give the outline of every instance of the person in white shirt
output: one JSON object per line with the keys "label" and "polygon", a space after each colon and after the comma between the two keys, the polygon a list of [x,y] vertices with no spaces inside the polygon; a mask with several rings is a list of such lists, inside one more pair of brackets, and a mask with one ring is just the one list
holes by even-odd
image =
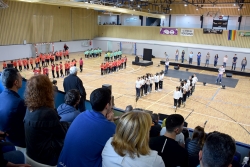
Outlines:
{"label": "person in white shirt", "polygon": [[174,100],[174,104],[173,108],[176,108],[177,106],[178,101],[180,97],[179,88],[177,85],[175,92],[174,90],[174,92],[173,96]]}
{"label": "person in white shirt", "polygon": [[159,74],[157,72],[155,76],[154,75],[155,88],[156,93],[158,90],[159,78]]}
{"label": "person in white shirt", "polygon": [[116,128],[116,132],[113,137],[108,140],[102,152],[102,166],[105,167],[165,167],[164,163],[161,156],[159,156],[157,151],[154,151],[149,148],[149,132],[151,128],[152,122],[151,115],[143,111],[133,110],[133,112],[128,112],[121,116]]}
{"label": "person in white shirt", "polygon": [[209,51],[206,56],[205,68],[207,66],[208,68],[209,64],[210,54]]}
{"label": "person in white shirt", "polygon": [[144,96],[145,96],[145,87],[144,89],[145,83],[145,79],[143,75],[141,78],[141,97]]}
{"label": "person in white shirt", "polygon": [[140,77],[137,78],[139,79],[137,79],[135,84],[136,92],[136,97],[140,97],[140,92],[141,84]]}
{"label": "person in white shirt", "polygon": [[192,84],[193,88],[192,86],[192,92],[194,92],[196,83],[198,82],[198,77],[197,79],[196,74],[193,74],[192,77]]}
{"label": "person in white shirt", "polygon": [[160,72],[159,77],[159,90],[160,92],[163,88],[163,80],[164,76],[163,72]]}
{"label": "person in white shirt", "polygon": [[177,48],[175,55],[175,61],[178,61],[179,53],[178,49]]}
{"label": "person in white shirt", "polygon": [[152,92],[152,86],[154,82],[154,78],[153,74],[150,74],[150,92]]}
{"label": "person in white shirt", "polygon": [[189,88],[190,86],[190,80],[184,80],[184,84],[186,82],[185,86],[186,90],[186,97],[189,98],[190,94]]}
{"label": "person in white shirt", "polygon": [[151,81],[151,79],[150,74],[147,74],[146,82],[147,88],[147,94],[151,93],[150,85]]}
{"label": "person in white shirt", "polygon": [[192,64],[193,56],[193,52],[191,51],[189,55],[189,64]]}
{"label": "person in white shirt", "polygon": [[179,92],[180,96],[178,102],[178,106],[179,108],[182,103],[183,105],[183,90],[181,86],[179,88]]}
{"label": "person in white shirt", "polygon": [[169,59],[166,59],[165,64],[165,74],[167,74],[169,66]]}
{"label": "person in white shirt", "polygon": [[221,83],[223,75],[223,74],[225,71],[225,70],[224,66],[221,66],[218,71],[219,72],[217,78],[216,83],[220,82]]}
{"label": "person in white shirt", "polygon": [[169,59],[169,57],[167,53],[165,52],[164,54],[166,59]]}
{"label": "person in white shirt", "polygon": [[225,69],[226,67],[226,65],[228,58],[226,54],[225,57],[223,59],[223,65]]}

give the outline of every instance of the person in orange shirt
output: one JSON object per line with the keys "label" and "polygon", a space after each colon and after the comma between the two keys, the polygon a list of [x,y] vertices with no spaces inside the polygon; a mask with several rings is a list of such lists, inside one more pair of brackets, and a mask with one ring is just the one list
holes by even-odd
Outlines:
{"label": "person in orange shirt", "polygon": [[52,69],[52,74],[53,80],[55,77],[55,72],[54,74],[55,68],[54,61],[51,65]]}
{"label": "person in orange shirt", "polygon": [[35,58],[35,60],[36,68],[40,67],[40,60],[38,56]]}
{"label": "person in orange shirt", "polygon": [[29,61],[32,68],[33,70],[33,58],[29,58]]}
{"label": "person in orange shirt", "polygon": [[5,60],[3,63],[3,69],[7,68],[7,64]]}
{"label": "person in orange shirt", "polygon": [[41,58],[42,64],[43,67],[45,65],[45,61],[46,57],[45,54],[42,54]]}
{"label": "person in orange shirt", "polygon": [[18,62],[19,70],[21,73],[22,71],[22,62],[20,58],[17,62]]}
{"label": "person in orange shirt", "polygon": [[106,72],[107,75],[109,72],[109,65],[108,60],[105,64]]}
{"label": "person in orange shirt", "polygon": [[27,68],[27,70],[29,70],[29,66],[30,62],[29,63],[29,58],[26,58]]}
{"label": "person in orange shirt", "polygon": [[59,78],[59,67],[57,63],[56,65],[56,70],[57,78]]}
{"label": "person in orange shirt", "polygon": [[66,56],[68,60],[69,58],[69,50],[64,51],[66,52]]}
{"label": "person in orange shirt", "polygon": [[109,72],[112,73],[113,71],[113,62],[111,60],[109,63]]}
{"label": "person in orange shirt", "polygon": [[55,60],[56,62],[59,58],[59,54],[56,50],[55,55]]}
{"label": "person in orange shirt", "polygon": [[60,65],[60,71],[61,77],[64,77],[63,70],[63,66],[61,61],[59,67]]}
{"label": "person in orange shirt", "polygon": [[117,65],[116,61],[113,61],[113,71],[116,72],[116,63]]}
{"label": "person in orange shirt", "polygon": [[13,64],[14,68],[18,69],[17,68],[17,61],[15,60],[13,60]]}
{"label": "person in orange shirt", "polygon": [[104,75],[104,63],[101,63],[101,67],[100,65],[101,69],[101,75]]}
{"label": "person in orange shirt", "polygon": [[22,59],[22,63],[25,71],[27,68],[27,60],[26,59]]}
{"label": "person in orange shirt", "polygon": [[52,65],[53,62],[54,63],[55,56],[52,52],[51,55],[50,59]]}
{"label": "person in orange shirt", "polygon": [[60,60],[62,60],[62,56],[63,54],[62,50],[60,50],[59,55]]}
{"label": "person in orange shirt", "polygon": [[65,72],[65,76],[69,75],[68,74],[68,62],[66,60],[64,64]]}
{"label": "person in orange shirt", "polygon": [[64,49],[63,52],[64,59],[66,59],[66,51]]}
{"label": "person in orange shirt", "polygon": [[51,57],[49,53],[47,54],[46,55],[46,63],[45,63],[47,67],[49,65],[50,57]]}
{"label": "person in orange shirt", "polygon": [[107,68],[106,63],[103,63],[103,74],[107,74]]}

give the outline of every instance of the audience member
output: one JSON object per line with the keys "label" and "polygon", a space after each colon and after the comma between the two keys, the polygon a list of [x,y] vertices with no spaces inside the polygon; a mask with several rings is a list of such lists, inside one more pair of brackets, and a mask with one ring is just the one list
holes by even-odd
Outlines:
{"label": "audience member", "polygon": [[116,131],[115,135],[108,140],[102,152],[102,167],[120,167],[125,166],[152,167],[165,167],[164,163],[161,157],[154,151],[150,150],[148,143],[149,141],[149,132],[151,125],[152,121],[150,116],[148,113],[141,111],[135,110],[132,112],[128,112],[122,115],[117,125]]}
{"label": "audience member", "polygon": [[166,167],[174,167],[178,166],[183,167],[187,167],[188,165],[188,154],[186,150],[182,147],[175,141],[176,135],[181,133],[184,125],[184,117],[178,114],[172,114],[171,116],[170,114],[166,120],[166,127],[167,131],[166,131],[165,135],[157,137],[151,138],[150,139],[149,145],[152,150],[154,150],[158,151],[158,154],[162,157]]}
{"label": "audience member", "polygon": [[78,71],[77,67],[74,66],[70,68],[70,75],[65,78],[63,84],[64,90],[66,94],[68,90],[75,89],[79,90],[81,98],[80,97],[80,101],[78,105],[77,109],[80,108],[78,109],[82,112],[86,110],[85,106],[86,94],[85,88],[83,86],[82,80],[78,77],[77,76],[77,71]]}
{"label": "audience member", "polygon": [[184,136],[184,140],[186,144],[187,142],[191,141],[191,138],[189,136],[189,130],[187,128],[183,128],[182,133]]}
{"label": "audience member", "polygon": [[114,114],[112,110],[111,95],[111,91],[106,88],[98,88],[91,93],[90,98],[90,102],[92,106],[93,110],[88,110],[78,115],[72,123],[67,133],[65,140],[64,146],[59,159],[58,163],[58,167],[70,166],[75,167],[79,166],[84,167],[102,167],[102,160],[101,153],[105,145],[109,138],[113,136],[115,132],[115,125],[113,121]]}
{"label": "audience member", "polygon": [[27,83],[25,93],[25,102],[27,106],[27,111],[24,120],[25,133],[26,137],[27,155],[32,159],[40,163],[48,165],[56,165],[63,145],[65,136],[69,125],[67,122],[60,122],[60,118],[57,113],[54,109],[53,91],[52,84],[47,76],[43,75],[37,75],[30,78]]}
{"label": "audience member", "polygon": [[186,143],[186,148],[188,152],[189,157],[193,156],[197,156],[199,155],[199,151],[201,150],[204,143],[205,137],[205,133],[204,128],[203,128],[199,126],[195,127],[193,134],[192,139],[190,142]]}
{"label": "audience member", "polygon": [[159,119],[158,114],[153,114],[151,115],[152,119],[152,123],[150,131],[150,137],[155,137],[160,136],[161,127],[162,126],[158,124]]}
{"label": "audience member", "polygon": [[125,110],[125,112],[129,112],[133,110],[133,109],[132,105],[128,105]]}
{"label": "audience member", "polygon": [[61,117],[60,121],[65,121],[71,123],[80,113],[77,109],[76,111],[76,107],[80,101],[80,94],[78,90],[74,89],[72,89],[67,92],[64,98],[64,103],[60,105],[57,109],[57,111],[60,117]]}
{"label": "audience member", "polygon": [[53,80],[52,82],[53,86],[53,89],[56,93],[58,91],[57,82],[57,80]]}
{"label": "audience member", "polygon": [[9,134],[6,138],[6,140],[12,143],[16,146],[22,147],[26,147],[25,140],[25,134],[24,130],[23,119],[25,115],[26,109],[23,99],[19,96],[18,91],[22,86],[22,78],[20,74],[17,69],[13,68],[5,68],[2,74],[2,81],[3,85],[5,88],[1,94],[0,95],[0,130]]}
{"label": "audience member", "polygon": [[217,132],[213,132],[215,133],[210,133],[207,138],[203,147],[202,151],[199,152],[200,167],[230,167],[236,150],[236,147],[234,139],[230,136],[226,134]]}

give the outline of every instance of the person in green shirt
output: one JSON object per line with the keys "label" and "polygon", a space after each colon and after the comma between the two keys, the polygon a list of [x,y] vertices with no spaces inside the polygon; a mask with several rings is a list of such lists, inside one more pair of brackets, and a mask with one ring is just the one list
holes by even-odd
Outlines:
{"label": "person in green shirt", "polygon": [[87,50],[83,53],[85,54],[85,58],[88,58],[89,50]]}
{"label": "person in green shirt", "polygon": [[110,60],[113,60],[114,53],[112,51],[110,55]]}
{"label": "person in green shirt", "polygon": [[94,51],[94,57],[97,57],[98,53],[98,50],[96,49],[94,49],[93,53]]}
{"label": "person in green shirt", "polygon": [[101,58],[102,52],[102,51],[99,47],[99,55]]}
{"label": "person in green shirt", "polygon": [[89,57],[93,57],[93,50],[92,47],[89,53]]}

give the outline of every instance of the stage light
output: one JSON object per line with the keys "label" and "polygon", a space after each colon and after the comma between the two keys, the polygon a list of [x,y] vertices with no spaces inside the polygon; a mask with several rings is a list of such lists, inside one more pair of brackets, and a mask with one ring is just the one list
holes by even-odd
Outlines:
{"label": "stage light", "polygon": [[203,82],[203,85],[206,86],[206,82]]}
{"label": "stage light", "polygon": [[225,89],[225,85],[222,85],[222,89]]}

